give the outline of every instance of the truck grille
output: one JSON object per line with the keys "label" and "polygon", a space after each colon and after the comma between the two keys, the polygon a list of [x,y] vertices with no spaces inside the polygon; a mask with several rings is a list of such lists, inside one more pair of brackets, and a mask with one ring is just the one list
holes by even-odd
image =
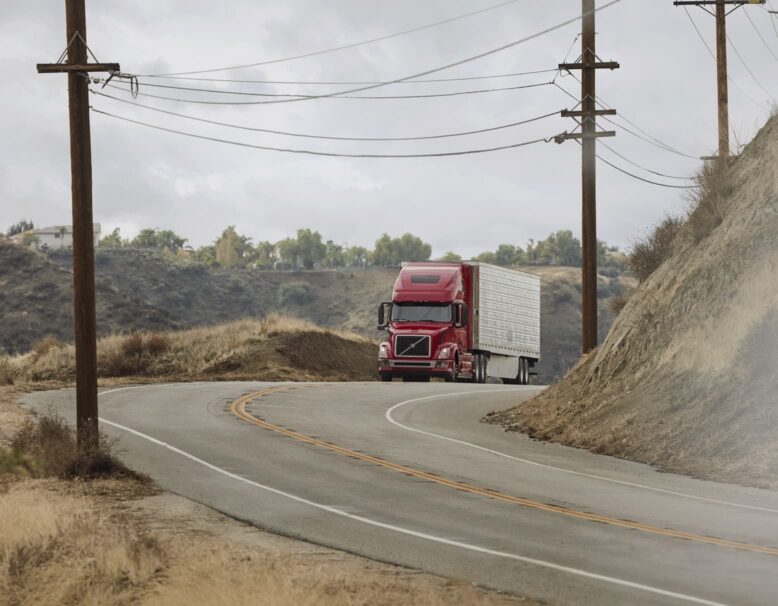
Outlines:
{"label": "truck grille", "polygon": [[396,338],[395,347],[396,357],[419,357],[428,358],[430,355],[430,336],[420,336],[398,335]]}

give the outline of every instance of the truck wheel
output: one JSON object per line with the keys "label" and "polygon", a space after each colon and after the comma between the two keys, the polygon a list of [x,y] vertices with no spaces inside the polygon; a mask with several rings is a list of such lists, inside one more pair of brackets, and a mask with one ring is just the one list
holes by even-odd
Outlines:
{"label": "truck wheel", "polygon": [[382,373],[381,375],[380,373],[380,380],[383,382],[391,382],[393,378],[391,374]]}
{"label": "truck wheel", "polygon": [[477,384],[482,382],[482,359],[481,354],[476,353],[473,358],[472,367],[472,382]]}
{"label": "truck wheel", "polygon": [[520,379],[519,383],[522,385],[527,385],[529,377],[528,376],[529,371],[527,359],[522,357],[520,360]]}
{"label": "truck wheel", "polygon": [[481,370],[480,383],[487,383],[487,375],[488,359],[485,355],[481,355],[481,360],[480,358],[481,366]]}
{"label": "truck wheel", "polygon": [[458,359],[455,359],[452,369],[451,373],[444,376],[444,381],[448,383],[449,382],[456,382],[458,377],[458,372],[459,368]]}

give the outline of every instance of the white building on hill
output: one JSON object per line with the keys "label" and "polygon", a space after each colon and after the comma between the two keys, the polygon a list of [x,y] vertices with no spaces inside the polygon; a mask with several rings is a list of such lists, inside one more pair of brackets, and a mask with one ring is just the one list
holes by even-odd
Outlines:
{"label": "white building on hill", "polygon": [[[68,249],[72,248],[73,240],[72,226],[66,226],[54,226],[38,229],[34,229],[23,234],[19,234],[19,238],[29,242],[31,247],[39,250],[46,248],[53,250]],[[101,234],[101,225],[97,223],[93,225],[94,237],[94,246],[98,247]]]}

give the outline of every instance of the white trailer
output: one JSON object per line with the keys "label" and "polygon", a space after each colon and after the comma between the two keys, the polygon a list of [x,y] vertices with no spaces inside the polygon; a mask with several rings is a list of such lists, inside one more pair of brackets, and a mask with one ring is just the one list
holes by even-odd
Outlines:
{"label": "white trailer", "polygon": [[531,369],[540,359],[540,277],[528,273],[482,263],[467,263],[472,266],[473,292],[473,350],[484,353],[488,359],[486,375],[526,385]]}

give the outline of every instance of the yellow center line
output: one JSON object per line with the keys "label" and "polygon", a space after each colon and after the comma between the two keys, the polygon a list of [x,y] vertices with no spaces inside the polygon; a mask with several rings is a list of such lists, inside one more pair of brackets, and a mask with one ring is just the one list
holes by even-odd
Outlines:
{"label": "yellow center line", "polygon": [[256,417],[246,410],[247,405],[260,397],[289,390],[293,386],[279,386],[251,393],[243,396],[232,403],[231,412],[239,419],[305,443],[335,452],[410,476],[455,489],[460,491],[522,506],[530,509],[558,514],[573,518],[675,538],[774,556],[778,556],[778,549],[774,548],[714,537],[685,532],[578,510],[564,506],[544,503],[490,489],[481,488],[462,482],[453,480],[349,449],[278,426]]}

